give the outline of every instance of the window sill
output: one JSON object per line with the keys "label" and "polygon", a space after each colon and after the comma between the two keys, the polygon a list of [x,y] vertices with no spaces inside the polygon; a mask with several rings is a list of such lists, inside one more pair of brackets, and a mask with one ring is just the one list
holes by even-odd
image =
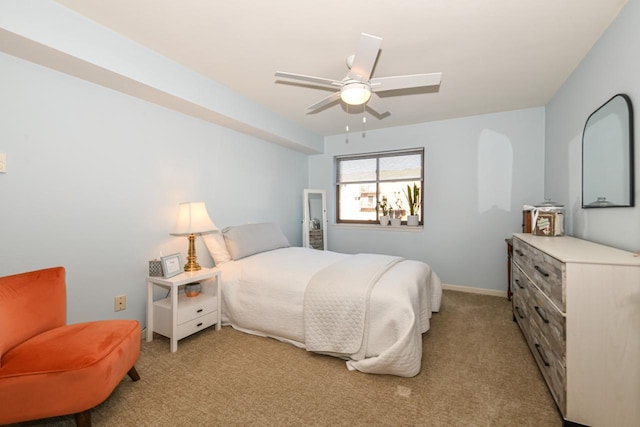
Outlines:
{"label": "window sill", "polygon": [[374,230],[379,231],[385,231],[408,232],[423,232],[423,225],[415,226],[409,226],[405,225],[397,226],[392,226],[390,225],[384,226],[377,224],[340,224],[334,223],[330,225],[335,228],[342,229]]}

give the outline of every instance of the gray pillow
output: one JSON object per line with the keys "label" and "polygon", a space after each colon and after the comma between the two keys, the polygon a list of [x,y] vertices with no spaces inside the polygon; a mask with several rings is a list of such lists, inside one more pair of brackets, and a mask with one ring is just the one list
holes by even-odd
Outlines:
{"label": "gray pillow", "polygon": [[289,242],[276,223],[259,223],[257,224],[249,224],[238,226],[227,227],[222,231],[227,249],[232,259],[236,260],[259,253],[290,246]]}

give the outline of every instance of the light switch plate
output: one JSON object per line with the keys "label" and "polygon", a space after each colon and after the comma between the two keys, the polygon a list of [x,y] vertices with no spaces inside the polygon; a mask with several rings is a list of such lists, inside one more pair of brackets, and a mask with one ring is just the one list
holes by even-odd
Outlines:
{"label": "light switch plate", "polygon": [[7,172],[7,168],[6,161],[7,163],[6,157],[6,153],[0,153],[0,173],[5,173]]}

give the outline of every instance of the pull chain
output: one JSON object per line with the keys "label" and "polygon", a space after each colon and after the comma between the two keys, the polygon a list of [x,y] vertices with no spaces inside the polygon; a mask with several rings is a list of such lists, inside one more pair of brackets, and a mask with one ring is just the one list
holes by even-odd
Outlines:
{"label": "pull chain", "polygon": [[362,137],[365,138],[366,136],[366,117],[365,112],[363,109],[362,126]]}
{"label": "pull chain", "polygon": [[346,138],[345,143],[348,144],[349,142],[349,126],[348,122],[349,114],[349,105],[347,102],[346,107],[346,117],[345,115],[346,121],[346,127],[345,125],[346,131]]}

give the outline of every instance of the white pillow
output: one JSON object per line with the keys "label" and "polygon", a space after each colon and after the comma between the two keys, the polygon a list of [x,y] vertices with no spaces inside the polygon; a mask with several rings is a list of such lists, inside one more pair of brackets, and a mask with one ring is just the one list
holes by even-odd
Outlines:
{"label": "white pillow", "polygon": [[216,266],[220,265],[231,260],[231,257],[227,249],[222,233],[218,232],[211,233],[203,234],[202,233],[202,237],[207,248],[210,254],[214,261]]}
{"label": "white pillow", "polygon": [[275,223],[259,223],[257,224],[249,224],[225,228],[222,233],[223,234],[227,249],[232,259],[236,260],[259,253],[290,246],[288,239],[286,237]]}

